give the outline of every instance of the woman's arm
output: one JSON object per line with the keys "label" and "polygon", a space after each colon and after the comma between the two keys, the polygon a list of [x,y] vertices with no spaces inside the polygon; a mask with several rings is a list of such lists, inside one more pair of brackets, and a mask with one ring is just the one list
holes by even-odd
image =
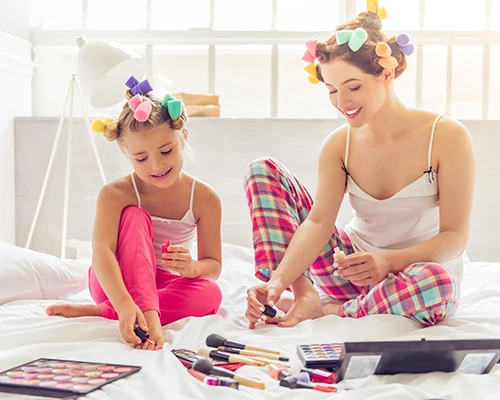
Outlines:
{"label": "woman's arm", "polygon": [[342,169],[343,164],[342,155],[345,145],[345,126],[332,133],[324,142],[320,152],[318,166],[318,186],[313,206],[307,218],[299,227],[293,236],[287,248],[284,256],[279,266],[273,273],[270,281],[284,288],[291,286],[293,290],[298,290],[308,286],[302,275],[316,259],[321,252],[332,235],[338,212],[345,193],[345,173]]}
{"label": "woman's arm", "polygon": [[212,188],[204,183],[198,181],[196,190],[197,194],[195,197],[194,212],[199,216],[197,223],[198,253],[198,261],[194,261],[196,270],[200,276],[207,276],[215,280],[220,276],[222,263],[221,224],[222,214],[220,198]]}
{"label": "woman's arm", "polygon": [[438,124],[439,130],[436,135],[434,148],[438,157],[438,170],[437,177],[439,186],[440,230],[439,234],[432,238],[419,244],[406,249],[392,252],[387,254],[391,267],[392,272],[399,272],[409,265],[418,262],[426,261],[442,263],[456,258],[462,254],[466,247],[468,239],[473,198],[475,175],[475,157],[471,140],[468,132],[464,126],[458,122],[450,119],[446,119]]}

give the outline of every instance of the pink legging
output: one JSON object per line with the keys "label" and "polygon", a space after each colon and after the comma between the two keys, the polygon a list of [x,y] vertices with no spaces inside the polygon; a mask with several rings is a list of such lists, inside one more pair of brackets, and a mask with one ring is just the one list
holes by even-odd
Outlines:
{"label": "pink legging", "polygon": [[[133,300],[142,311],[154,310],[158,311],[162,326],[189,316],[202,316],[215,314],[218,310],[222,300],[221,290],[213,279],[203,276],[193,279],[185,278],[157,268],[153,245],[152,217],[141,208],[130,206],[123,210],[120,222],[116,256],[125,285]],[[103,317],[110,319],[119,319],[116,311],[99,283],[92,266],[89,271],[89,289],[94,300],[99,306]]]}

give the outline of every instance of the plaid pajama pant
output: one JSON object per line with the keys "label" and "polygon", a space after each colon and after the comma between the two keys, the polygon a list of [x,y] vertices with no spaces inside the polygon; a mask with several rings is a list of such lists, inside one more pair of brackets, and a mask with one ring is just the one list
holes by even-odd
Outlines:
{"label": "plaid pajama pant", "polygon": [[[460,294],[460,289],[458,279],[444,267],[435,263],[416,263],[408,266],[401,273],[391,274],[374,286],[355,286],[351,282],[333,274],[334,248],[338,247],[347,254],[355,252],[347,233],[337,226],[324,250],[305,273],[321,291],[328,295],[332,300],[343,302],[338,313],[341,317],[358,318],[374,314],[393,314],[403,316],[417,321],[424,326],[430,326],[451,315],[456,311]],[[261,280],[268,281],[272,273],[278,266],[295,231],[308,215],[312,207],[313,199],[301,182],[284,166],[274,159],[264,158],[252,162],[247,168],[244,185],[251,216],[253,240],[255,255],[255,276]]]}

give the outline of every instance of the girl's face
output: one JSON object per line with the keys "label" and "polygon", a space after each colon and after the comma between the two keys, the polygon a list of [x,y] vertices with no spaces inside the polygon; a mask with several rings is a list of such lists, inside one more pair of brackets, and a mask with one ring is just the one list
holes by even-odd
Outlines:
{"label": "girl's face", "polygon": [[[171,186],[182,171],[184,159],[183,152],[185,144],[178,132],[164,125],[149,130],[133,133],[129,133],[124,139],[123,147],[127,156],[132,162],[135,172],[141,180],[159,188],[165,188]],[[187,140],[188,131],[184,128],[180,134]]]}
{"label": "girl's face", "polygon": [[358,128],[369,122],[381,107],[386,97],[386,89],[388,85],[392,80],[392,72],[389,76],[384,72],[378,77],[366,73],[357,67],[347,62],[340,60],[335,60],[321,65],[321,74],[325,84],[330,94],[330,100],[333,106],[341,113],[345,116],[349,124],[353,127]]}

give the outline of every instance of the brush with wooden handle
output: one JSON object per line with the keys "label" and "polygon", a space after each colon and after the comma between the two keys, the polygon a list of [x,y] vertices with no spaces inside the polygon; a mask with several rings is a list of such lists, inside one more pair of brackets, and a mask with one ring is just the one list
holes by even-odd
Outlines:
{"label": "brush with wooden handle", "polygon": [[206,339],[206,344],[207,346],[216,348],[220,346],[249,350],[257,351],[267,353],[280,354],[280,352],[278,351],[243,344],[238,342],[230,341],[220,335],[216,334],[210,334]]}
{"label": "brush with wooden handle", "polygon": [[267,353],[254,351],[252,350],[238,349],[224,346],[220,346],[216,349],[227,353],[239,354],[243,356],[257,357],[268,358],[266,359],[277,360],[286,362],[290,361],[288,357],[281,356],[277,354]]}
{"label": "brush with wooden handle", "polygon": [[197,352],[197,353],[216,360],[220,360],[230,362],[241,362],[247,365],[256,366],[265,366],[266,364],[265,362],[261,361],[255,359],[233,354],[223,352],[207,347],[200,347]]}
{"label": "brush with wooden handle", "polygon": [[192,367],[195,370],[204,373],[208,375],[212,374],[213,375],[230,377],[236,380],[242,385],[258,389],[265,389],[265,386],[263,382],[259,380],[242,376],[230,371],[223,368],[214,366],[210,360],[206,359],[202,359],[195,362]]}

